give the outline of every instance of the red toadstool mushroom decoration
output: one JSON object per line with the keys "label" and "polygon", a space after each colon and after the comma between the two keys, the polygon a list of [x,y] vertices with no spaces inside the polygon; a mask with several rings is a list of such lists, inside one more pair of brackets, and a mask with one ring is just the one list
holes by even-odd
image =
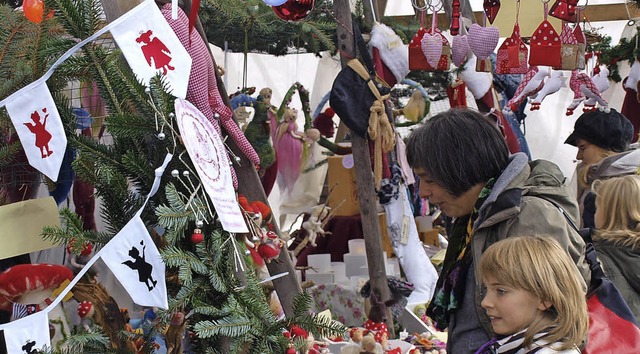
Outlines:
{"label": "red toadstool mushroom decoration", "polygon": [[[42,264],[20,264],[9,268],[0,274],[0,309],[11,311],[13,303],[17,303],[25,305],[37,305],[42,309],[48,306],[53,299],[51,298],[53,291],[61,285],[64,281],[73,279],[73,274],[70,269],[62,265]],[[70,333],[67,320],[61,307],[57,306],[48,313],[50,320],[60,319],[62,323],[62,328],[56,328],[56,334],[52,339],[52,343],[62,340],[67,333]]]}

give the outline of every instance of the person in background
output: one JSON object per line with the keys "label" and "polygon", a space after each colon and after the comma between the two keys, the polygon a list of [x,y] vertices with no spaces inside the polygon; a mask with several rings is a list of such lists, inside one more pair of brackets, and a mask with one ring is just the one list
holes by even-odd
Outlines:
{"label": "person in background", "polygon": [[583,227],[594,228],[595,196],[591,191],[591,185],[595,180],[635,173],[640,163],[640,150],[629,151],[629,145],[633,136],[633,126],[627,118],[614,109],[597,110],[584,113],[576,120],[573,131],[564,143],[578,147],[576,159],[582,162],[576,167],[577,189],[577,199],[580,207],[581,223]]}
{"label": "person in background", "polygon": [[522,237],[511,237],[493,244],[484,252],[478,266],[478,273],[487,291],[481,303],[490,319],[496,337],[480,349],[476,354],[493,353],[527,353],[548,354],[552,353],[579,354],[578,347],[586,337],[589,324],[585,293],[581,287],[580,277],[571,259],[559,243],[549,236],[526,236]]}
{"label": "person in background", "polygon": [[538,234],[552,234],[571,257],[583,276],[584,290],[590,277],[584,258],[585,243],[577,232],[570,226],[565,217],[578,220],[578,205],[568,186],[563,184],[565,178],[557,166],[549,161],[540,160],[529,163],[526,153],[517,153],[510,156],[505,140],[498,130],[478,112],[466,109],[453,109],[434,116],[410,134],[406,147],[408,163],[419,178],[419,195],[440,209],[451,221],[447,232],[449,244],[433,297],[426,312],[440,330],[448,329],[447,353],[473,353],[493,336],[491,321],[480,305],[481,289],[476,271],[482,252],[493,243],[511,236]]}
{"label": "person in background", "polygon": [[593,182],[593,189],[596,195],[595,230],[593,237],[594,244],[598,253],[598,257],[606,274],[620,292],[632,311],[636,319],[640,322],[640,274],[638,270],[640,266],[640,175],[629,175]]}

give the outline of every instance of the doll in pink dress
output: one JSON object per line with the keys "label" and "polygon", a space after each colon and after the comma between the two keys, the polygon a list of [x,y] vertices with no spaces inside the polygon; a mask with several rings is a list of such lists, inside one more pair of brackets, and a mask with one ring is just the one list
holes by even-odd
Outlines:
{"label": "doll in pink dress", "polygon": [[293,187],[301,172],[303,157],[306,151],[305,137],[304,133],[300,132],[296,123],[297,113],[296,109],[287,108],[284,113],[282,118],[282,122],[279,123],[274,144],[278,163],[278,178],[280,189],[284,192],[289,192],[293,190]]}

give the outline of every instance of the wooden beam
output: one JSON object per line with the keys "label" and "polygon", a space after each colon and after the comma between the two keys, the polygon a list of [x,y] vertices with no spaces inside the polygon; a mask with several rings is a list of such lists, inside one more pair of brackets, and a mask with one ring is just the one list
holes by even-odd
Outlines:
{"label": "wooden beam", "polygon": [[[373,175],[371,168],[368,140],[353,133],[351,137],[353,154],[355,165],[355,172],[357,181],[356,186],[360,207],[360,213],[363,230],[371,289],[372,293],[375,292],[380,295],[380,299],[384,302],[390,299],[390,292],[387,280],[386,270],[381,242],[381,233],[378,218],[375,199],[377,195],[375,191]],[[346,67],[347,59],[355,57],[355,53],[351,14],[348,0],[333,0],[334,12],[338,24],[337,29],[338,47],[343,54],[341,58],[342,68]],[[389,308],[385,308],[390,339],[394,337],[393,318]],[[371,4],[364,1],[365,8]]]}
{"label": "wooden beam", "polygon": [[[629,16],[624,3],[620,4],[590,5],[583,11],[583,15],[592,22],[623,20],[628,20]],[[471,6],[461,6],[463,13],[462,15],[467,18],[471,18],[474,23],[482,23],[483,19],[483,11],[471,11]],[[450,22],[448,12],[438,13],[438,20],[439,28],[449,28]],[[640,19],[640,9],[630,4],[628,8],[631,19]],[[407,23],[413,20],[416,16],[398,16],[393,18],[402,22]],[[445,6],[445,11],[451,7],[450,0],[446,0],[449,7]],[[509,16],[501,11],[497,17]],[[510,36],[510,33],[501,33],[502,37]],[[522,36],[530,36],[526,33],[522,33]],[[462,2],[467,0],[460,0]]]}

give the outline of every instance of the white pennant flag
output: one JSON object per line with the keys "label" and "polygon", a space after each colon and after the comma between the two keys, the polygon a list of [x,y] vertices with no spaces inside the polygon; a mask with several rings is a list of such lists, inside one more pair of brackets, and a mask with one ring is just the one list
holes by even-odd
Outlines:
{"label": "white pennant flag", "polygon": [[49,329],[49,322],[46,310],[42,311],[10,323],[3,325],[6,344],[7,353],[29,353],[38,353],[45,347],[51,347]]}
{"label": "white pennant flag", "polygon": [[134,217],[100,252],[101,257],[129,294],[134,302],[142,306],[153,306],[168,309],[168,304],[165,277],[165,266],[159,252],[138,213]]}
{"label": "white pennant flag", "polygon": [[58,176],[67,145],[67,140],[60,117],[46,82],[42,82],[42,84],[34,86],[6,104],[7,110],[22,144],[30,165],[38,170],[55,182]]}
{"label": "white pennant flag", "polygon": [[192,60],[188,53],[162,15],[154,1],[147,0],[122,16],[128,16],[128,20],[111,29],[112,34],[134,73],[147,85],[150,79],[159,72],[165,75],[171,87],[172,94],[177,97],[185,98],[192,64]]}

